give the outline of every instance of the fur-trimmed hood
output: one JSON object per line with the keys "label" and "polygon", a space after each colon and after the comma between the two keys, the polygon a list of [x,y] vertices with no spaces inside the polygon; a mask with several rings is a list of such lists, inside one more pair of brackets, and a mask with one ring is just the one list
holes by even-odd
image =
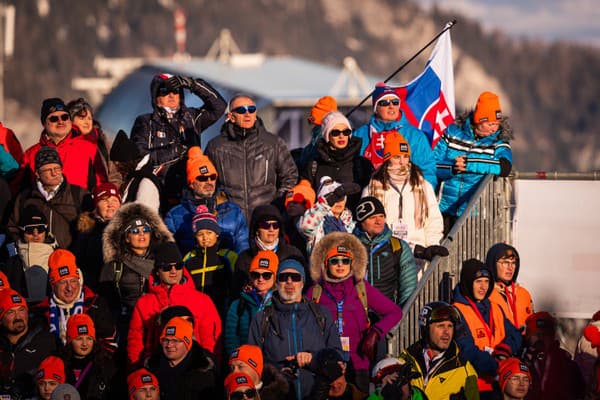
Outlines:
{"label": "fur-trimmed hood", "polygon": [[136,218],[142,218],[148,221],[152,229],[151,246],[159,242],[174,242],[174,238],[156,211],[142,204],[133,202],[125,204],[121,206],[105,229],[103,235],[103,254],[105,263],[120,259],[126,251],[124,240],[124,226],[132,220]]}
{"label": "fur-trimmed hood", "polygon": [[335,246],[342,246],[350,250],[353,256],[353,260],[351,268],[352,273],[356,280],[361,280],[365,278],[367,263],[367,254],[365,248],[357,237],[352,234],[343,232],[333,232],[326,235],[318,241],[313,250],[310,259],[310,275],[314,282],[318,282],[321,280],[326,256],[329,250]]}
{"label": "fur-trimmed hood", "polygon": [[[509,121],[509,117],[503,115],[500,125],[498,138],[506,142],[510,142],[510,140],[514,139],[513,130],[511,126]],[[461,128],[466,124],[471,124],[474,111],[474,109],[467,111],[465,111],[456,117],[454,124]]]}

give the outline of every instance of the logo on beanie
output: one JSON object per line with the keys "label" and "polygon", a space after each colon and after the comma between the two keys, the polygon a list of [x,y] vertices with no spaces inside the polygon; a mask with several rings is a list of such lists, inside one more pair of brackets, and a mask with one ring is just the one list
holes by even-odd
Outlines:
{"label": "logo on beanie", "polygon": [[259,261],[259,267],[269,268],[269,260],[265,258],[261,258]]}
{"label": "logo on beanie", "polygon": [[38,380],[44,377],[44,371],[42,368],[41,371],[40,369],[36,375],[36,379]]}
{"label": "logo on beanie", "polygon": [[0,278],[0,287],[3,286],[5,286],[5,284],[2,278]]}
{"label": "logo on beanie", "polygon": [[69,275],[69,268],[66,266],[62,266],[64,267],[60,267],[58,270],[59,277],[63,277]]}
{"label": "logo on beanie", "polygon": [[401,152],[405,152],[405,153],[409,151],[408,149],[408,145],[405,143],[401,143],[400,146],[400,150]]}
{"label": "logo on beanie", "polygon": [[239,349],[238,351],[237,349],[233,351],[230,356],[230,359],[233,359],[238,358],[239,354]]}
{"label": "logo on beanie", "polygon": [[482,270],[478,270],[475,274],[475,279],[481,278],[484,277],[488,277],[488,279],[490,275],[488,270],[484,269],[480,269]]}
{"label": "logo on beanie", "polygon": [[171,327],[167,327],[165,334],[170,336],[174,336],[176,333],[176,327],[174,326],[169,326]]}
{"label": "logo on beanie", "polygon": [[338,252],[341,253],[348,253],[349,251],[346,247],[342,246],[338,246],[337,249]]}
{"label": "logo on beanie", "polygon": [[186,344],[190,344],[190,341],[188,337],[186,336],[184,336],[183,340]]}
{"label": "logo on beanie", "polygon": [[247,385],[248,381],[247,378],[243,376],[240,376],[236,377],[236,383],[238,384],[242,384],[246,383]]}
{"label": "logo on beanie", "polygon": [[521,363],[523,362],[519,363],[519,367],[520,371],[525,372],[529,372],[529,368],[523,363]]}
{"label": "logo on beanie", "polygon": [[375,206],[373,202],[369,200],[370,201],[366,201],[359,204],[356,210],[357,218],[358,221],[362,221],[368,217],[374,212],[375,208]]}
{"label": "logo on beanie", "polygon": [[512,372],[513,371],[508,371],[504,374],[503,379],[504,380],[506,380],[511,376]]}
{"label": "logo on beanie", "polygon": [[77,330],[78,335],[87,335],[89,334],[87,325],[78,325]]}
{"label": "logo on beanie", "polygon": [[152,383],[152,378],[151,376],[146,374],[141,376],[141,381],[143,384],[148,383]]}
{"label": "logo on beanie", "polygon": [[497,121],[498,120],[502,119],[502,114],[500,110],[496,110],[495,113]]}
{"label": "logo on beanie", "polygon": [[258,364],[253,360],[254,359],[248,358],[248,364],[249,364],[255,368],[257,368]]}
{"label": "logo on beanie", "polygon": [[199,168],[199,172],[202,174],[208,174],[209,171],[207,166],[202,166]]}
{"label": "logo on beanie", "polygon": [[22,302],[22,298],[18,295],[12,295],[11,298],[12,303],[15,304],[21,304]]}

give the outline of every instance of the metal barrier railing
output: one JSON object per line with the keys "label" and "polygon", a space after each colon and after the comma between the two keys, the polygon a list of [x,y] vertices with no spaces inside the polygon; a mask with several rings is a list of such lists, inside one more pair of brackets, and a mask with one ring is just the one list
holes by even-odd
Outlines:
{"label": "metal barrier railing", "polygon": [[512,187],[509,178],[499,178],[489,174],[484,179],[474,194],[464,212],[444,239],[441,244],[449,249],[449,257],[435,257],[425,269],[415,291],[408,300],[403,308],[403,317],[400,323],[390,332],[391,338],[388,342],[388,353],[397,356],[401,351],[419,339],[419,323],[418,319],[420,310],[427,303],[440,300],[449,301],[451,292],[457,281],[462,262],[467,259],[474,258],[484,261],[487,250],[494,244],[500,242],[511,242],[511,209]]}

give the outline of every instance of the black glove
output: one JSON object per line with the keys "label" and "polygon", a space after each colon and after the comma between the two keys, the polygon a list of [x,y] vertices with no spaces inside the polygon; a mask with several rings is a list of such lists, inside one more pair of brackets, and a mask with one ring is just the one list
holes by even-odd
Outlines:
{"label": "black glove", "polygon": [[434,245],[430,246],[426,248],[420,245],[415,245],[413,254],[415,258],[426,259],[424,260],[430,261],[436,256],[447,257],[449,254],[448,250],[444,246]]}
{"label": "black glove", "polygon": [[303,204],[296,202],[291,201],[287,206],[286,209],[287,214],[291,217],[295,217],[303,215],[306,210],[306,209]]}
{"label": "black glove", "polygon": [[346,192],[343,186],[339,186],[332,192],[325,195],[324,197],[327,202],[329,206],[333,206],[336,203],[342,200],[343,200],[346,195]]}
{"label": "black glove", "polygon": [[172,90],[177,90],[181,88],[188,88],[190,87],[192,82],[192,78],[184,77],[176,75],[174,75],[167,80],[166,84],[167,88],[171,89]]}
{"label": "black glove", "polygon": [[402,367],[398,373],[398,377],[395,383],[398,386],[402,386],[410,382],[411,380],[419,378],[421,375],[420,373],[412,370],[412,365],[406,362]]}
{"label": "black glove", "polygon": [[364,336],[362,341],[360,345],[360,352],[371,361],[375,359],[376,348],[381,336],[378,330],[373,326],[369,328]]}

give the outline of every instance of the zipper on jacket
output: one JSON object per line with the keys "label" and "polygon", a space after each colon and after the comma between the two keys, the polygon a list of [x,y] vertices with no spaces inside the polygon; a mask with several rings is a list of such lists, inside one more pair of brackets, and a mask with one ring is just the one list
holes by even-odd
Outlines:
{"label": "zipper on jacket", "polygon": [[268,177],[269,161],[267,158],[265,161],[265,178],[264,185],[266,186],[268,182]]}

